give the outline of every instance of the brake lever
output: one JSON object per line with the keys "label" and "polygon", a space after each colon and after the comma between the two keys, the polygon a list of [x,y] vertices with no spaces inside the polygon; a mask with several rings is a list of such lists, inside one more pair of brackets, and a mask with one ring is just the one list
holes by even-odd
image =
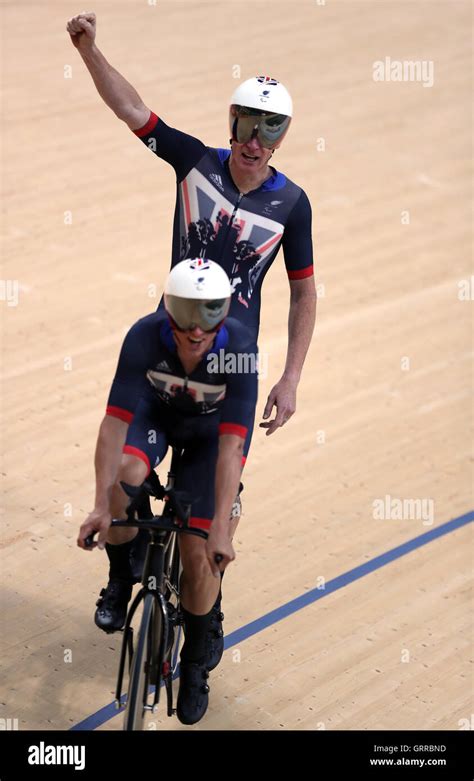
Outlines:
{"label": "brake lever", "polygon": [[93,546],[94,540],[94,536],[99,532],[95,531],[90,534],[84,539],[84,543],[86,548],[92,548]]}

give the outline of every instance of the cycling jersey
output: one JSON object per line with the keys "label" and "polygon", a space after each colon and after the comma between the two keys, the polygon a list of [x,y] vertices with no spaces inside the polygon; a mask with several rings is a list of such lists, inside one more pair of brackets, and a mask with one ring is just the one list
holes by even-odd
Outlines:
{"label": "cycling jersey", "polygon": [[147,473],[162,461],[170,444],[184,448],[179,479],[179,489],[188,491],[192,500],[191,525],[209,531],[214,512],[215,490],[214,474],[217,461],[219,436],[232,433],[245,440],[251,436],[257,398],[257,349],[249,329],[234,319],[228,318],[217,334],[211,347],[194,370],[188,375],[180,362],[167,314],[156,312],[141,319],[130,329],[124,340],[108,400],[106,414],[130,423],[123,452],[139,457],[147,466]]}
{"label": "cycling jersey", "polygon": [[302,279],[313,274],[311,226],[311,207],[305,192],[283,174],[272,167],[272,176],[258,188],[246,194],[241,194],[233,181],[229,168],[230,149],[208,148],[197,138],[170,127],[152,112],[148,121],[141,129],[133,131],[156,155],[172,165],[176,173],[177,191],[174,217],[171,265],[190,257],[206,257],[220,263],[226,271],[231,281],[233,293],[230,315],[248,326],[257,341],[259,327],[261,285],[281,246],[289,279]]}

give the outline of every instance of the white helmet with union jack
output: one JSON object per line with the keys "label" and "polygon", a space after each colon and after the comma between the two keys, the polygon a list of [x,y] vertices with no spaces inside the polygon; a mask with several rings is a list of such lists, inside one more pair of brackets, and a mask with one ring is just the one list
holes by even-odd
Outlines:
{"label": "white helmet with union jack", "polygon": [[272,148],[279,146],[289,127],[293,112],[292,99],[287,89],[277,80],[267,76],[258,76],[249,79],[240,84],[232,95],[229,113],[229,123],[232,139],[240,143],[246,143],[253,137],[257,137],[263,147]]}
{"label": "white helmet with union jack", "polygon": [[218,329],[227,315],[230,307],[232,289],[228,276],[222,267],[216,262],[203,258],[185,259],[175,265],[170,272],[165,283],[164,294],[164,302],[165,308],[174,325],[180,330],[191,330],[198,326],[204,331],[210,332]]}

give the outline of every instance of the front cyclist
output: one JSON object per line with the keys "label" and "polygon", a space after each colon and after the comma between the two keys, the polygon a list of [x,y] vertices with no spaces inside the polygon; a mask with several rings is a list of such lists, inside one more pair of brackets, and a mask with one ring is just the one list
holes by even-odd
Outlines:
{"label": "front cyclist", "polygon": [[[98,546],[106,549],[109,560],[109,582],[95,615],[96,625],[108,632],[122,628],[135,579],[129,557],[137,529],[110,529],[111,519],[125,517],[129,498],[121,482],[132,492],[163,459],[170,443],[184,447],[178,487],[190,493],[192,505],[190,524],[208,532],[207,540],[192,535],[179,535],[179,544],[183,570],[180,587],[186,638],[181,653],[181,667],[177,714],[183,724],[194,724],[204,715],[208,704],[207,674],[220,660],[209,660],[207,642],[210,622],[220,587],[220,573],[235,557],[232,542],[233,527],[229,520],[233,503],[239,487],[243,446],[254,417],[257,397],[257,351],[251,331],[232,317],[225,319],[230,307],[231,287],[227,275],[217,263],[203,259],[181,261],[171,270],[165,286],[165,309],[142,318],[130,329],[123,343],[104,418],[100,427],[95,457],[96,483],[95,509],[79,529],[78,545],[86,550],[85,537],[99,531]],[[214,562],[216,553],[224,556],[219,568]]]}

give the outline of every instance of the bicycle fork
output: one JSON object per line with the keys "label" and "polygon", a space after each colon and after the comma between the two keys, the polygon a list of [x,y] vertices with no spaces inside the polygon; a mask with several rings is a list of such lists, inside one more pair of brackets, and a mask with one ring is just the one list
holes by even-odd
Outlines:
{"label": "bicycle fork", "polygon": [[[139,604],[149,595],[153,597],[155,606],[153,613],[145,673],[146,677],[146,684],[144,690],[144,708],[153,712],[159,702],[161,683],[163,677],[167,688],[168,710],[170,709],[170,701],[172,672],[168,676],[169,660],[165,661],[165,656],[169,656],[170,634],[170,619],[167,603],[162,593],[163,579],[163,569],[165,546],[162,532],[157,535],[153,534],[153,538],[148,547],[142,578],[142,587],[135,597],[127,614],[125,623],[115,695],[115,702],[117,710],[126,705],[122,701],[122,689],[127,653],[129,658],[129,672],[131,667],[133,655],[133,628],[131,624]],[[149,687],[150,683],[155,685],[153,704],[148,706]],[[157,576],[150,573],[157,573]]]}

